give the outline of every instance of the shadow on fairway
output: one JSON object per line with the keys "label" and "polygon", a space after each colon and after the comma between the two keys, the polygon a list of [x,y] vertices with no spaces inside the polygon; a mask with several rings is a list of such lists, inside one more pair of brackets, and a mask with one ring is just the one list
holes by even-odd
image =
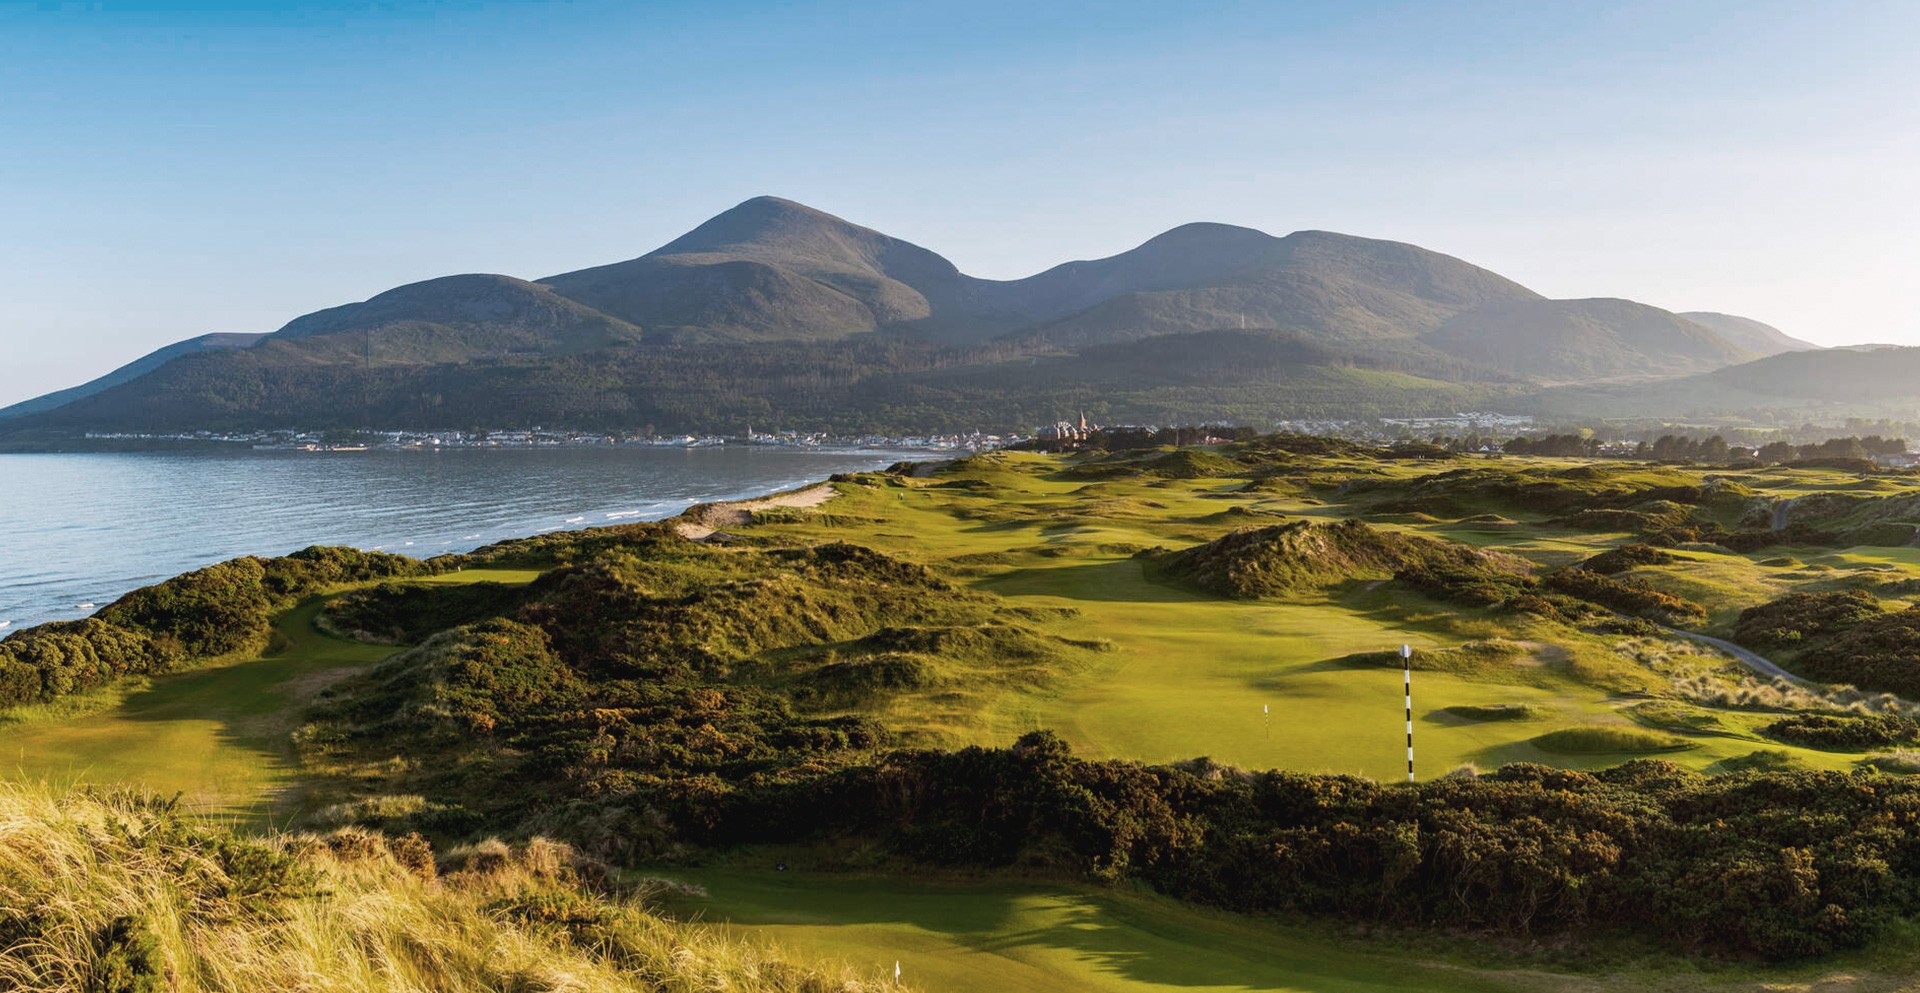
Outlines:
{"label": "shadow on fairway", "polygon": [[818,936],[832,936],[833,951],[859,966],[903,961],[915,985],[926,990],[1158,989],[1209,988],[1250,990],[1357,991],[1406,989],[1459,990],[1499,988],[1466,974],[1333,947],[1308,934],[1292,934],[1264,922],[1182,905],[1147,894],[1094,892],[1070,886],[919,883],[915,881],[729,870],[670,874],[706,885],[712,898],[689,901],[675,909],[742,928],[765,929],[776,939],[786,927],[808,930],[791,936],[812,946]]}
{"label": "shadow on fairway", "polygon": [[100,712],[0,729],[0,757],[14,751],[21,757],[17,774],[62,785],[126,786],[165,795],[180,793],[187,810],[246,829],[271,826],[295,771],[286,738],[315,694],[327,684],[382,659],[395,649],[336,640],[321,634],[311,624],[321,602],[315,598],[277,619],[275,629],[287,639],[286,647],[257,658],[222,663],[205,669],[158,677]]}
{"label": "shadow on fairway", "polygon": [[1050,567],[1023,567],[998,574],[980,583],[983,588],[1005,596],[1054,596],[1069,599],[1110,602],[1175,603],[1215,601],[1219,598],[1187,591],[1181,587],[1147,578],[1142,562],[1131,557]]}

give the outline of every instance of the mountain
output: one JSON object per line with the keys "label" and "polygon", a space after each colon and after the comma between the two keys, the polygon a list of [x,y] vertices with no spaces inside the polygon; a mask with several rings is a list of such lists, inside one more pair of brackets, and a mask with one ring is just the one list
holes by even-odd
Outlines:
{"label": "mountain", "polygon": [[[739,424],[846,425],[907,433],[938,425],[1025,428],[1073,396],[1104,418],[1342,416],[1344,411],[1427,413],[1567,382],[1680,376],[1745,362],[1780,344],[1741,323],[1732,339],[1706,322],[1624,300],[1552,301],[1487,269],[1413,245],[1312,230],[1279,236],[1223,223],[1184,224],[1112,257],[1066,263],[1019,280],[973,278],[933,251],[788,200],[750,199],[639,258],[533,280],[474,273],[426,280],[300,317],[243,348],[156,353],[152,365],[33,402],[11,424],[47,430],[368,426],[457,427],[538,424],[645,430],[738,429]],[[1162,340],[1151,348],[1114,352],[1110,347]]]}
{"label": "mountain", "polygon": [[1545,391],[1528,402],[1542,413],[1575,416],[1605,416],[1626,410],[1643,417],[1738,415],[1818,409],[1830,416],[1884,416],[1891,411],[1907,417],[1920,403],[1920,347],[1880,346],[1790,351],[1701,374],[1674,379],[1626,384],[1570,387]]}
{"label": "mountain", "polygon": [[[758,197],[725,212],[656,251],[628,261],[548,277],[540,281],[562,295],[652,331],[700,333],[735,339],[820,339],[885,328],[945,329],[947,320],[962,316],[970,288],[976,283],[934,252],[805,206],[773,197]],[[936,308],[954,313],[935,317]]]}
{"label": "mountain", "polygon": [[1853,401],[1920,397],[1920,347],[1891,346],[1868,350],[1834,349],[1789,352],[1717,371],[1704,378],[1712,382],[1758,394],[1794,398],[1841,401]]}
{"label": "mountain", "polygon": [[51,410],[104,391],[114,386],[134,380],[180,356],[215,350],[248,347],[265,336],[258,334],[233,333],[212,333],[178,342],[159,349],[84,384],[25,401],[0,409],[0,421]]}
{"label": "mountain", "polygon": [[1786,352],[1817,350],[1820,346],[1789,336],[1775,327],[1749,318],[1713,312],[1681,312],[1678,316],[1711,329],[1730,344],[1762,356],[1768,356]]}
{"label": "mountain", "polygon": [[1454,316],[1493,303],[1541,299],[1525,287],[1460,260],[1411,245],[1309,230],[1277,238],[1254,230],[1218,224],[1191,224],[1169,231],[1128,252],[1098,261],[1068,263],[1008,286],[1000,293],[1015,304],[1034,336],[1066,345],[1242,326],[1272,327],[1313,333],[1329,341],[1372,347],[1388,341],[1406,342],[1436,328]]}
{"label": "mountain", "polygon": [[641,329],[560,295],[547,286],[506,276],[481,274],[449,276],[398,287],[362,302],[331,308],[297,318],[275,332],[264,345],[297,351],[308,360],[418,364],[466,361],[487,356],[573,354],[638,343]]}
{"label": "mountain", "polygon": [[1658,308],[1621,299],[1554,300],[1534,299],[1493,303],[1453,317],[1423,340],[1428,346],[1457,357],[1551,383],[1705,371],[1753,359],[1757,353],[1734,346],[1707,327]]}

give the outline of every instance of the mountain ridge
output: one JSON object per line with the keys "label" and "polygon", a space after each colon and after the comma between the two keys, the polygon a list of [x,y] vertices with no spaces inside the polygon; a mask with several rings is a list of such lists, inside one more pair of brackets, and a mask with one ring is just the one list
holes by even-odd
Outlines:
{"label": "mountain ridge", "polygon": [[[1161,337],[1248,329],[1252,336],[1183,339],[1266,356],[1258,336],[1278,333],[1316,347],[1288,361],[1336,368],[1372,366],[1443,383],[1528,384],[1667,377],[1708,372],[1762,355],[1685,316],[1621,299],[1555,301],[1485,268],[1420,246],[1309,229],[1280,236],[1217,221],[1179,225],[1111,257],[1065,262],[1017,280],[973,278],[929,249],[793,201],[764,195],[740,203],[641,257],[530,280],[495,274],[464,274],[425,280],[298,317],[241,350],[151,368],[86,394],[46,401],[13,421],[73,429],[143,422],[246,421],[249,410],[334,424],[366,419],[375,380],[437,396],[500,379],[481,367],[505,363],[538,380],[596,381],[595,418],[652,409],[654,394],[707,390],[716,414],[768,423],[791,406],[794,376],[742,378],[758,360],[742,349],[776,353],[849,391],[907,376],[919,397],[1002,378],[1045,389],[1029,377],[997,375],[1007,362],[1046,360],[1063,371],[1088,349]],[[1115,387],[1123,395],[1199,391],[1187,369],[1145,369]],[[1750,339],[1778,331],[1745,319],[1707,315]],[[550,420],[573,408],[548,385],[540,408]],[[1192,404],[1195,417],[1244,412],[1244,398],[1227,407]],[[1105,416],[1134,416],[1127,400],[1115,399]],[[533,414],[508,402],[501,415]],[[1030,410],[1033,396],[1010,406]]]}

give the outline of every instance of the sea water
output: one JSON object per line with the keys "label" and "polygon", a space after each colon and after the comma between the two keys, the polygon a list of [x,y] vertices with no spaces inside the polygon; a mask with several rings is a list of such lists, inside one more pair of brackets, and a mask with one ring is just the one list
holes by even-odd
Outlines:
{"label": "sea water", "polygon": [[353,546],[426,557],[547,531],[670,517],[692,504],[772,493],[837,473],[878,468],[906,458],[933,458],[935,454],[747,446],[681,448],[625,446],[425,451],[60,454],[0,454],[0,636],[43,621],[81,618],[134,588],[239,555],[279,555],[317,544]]}

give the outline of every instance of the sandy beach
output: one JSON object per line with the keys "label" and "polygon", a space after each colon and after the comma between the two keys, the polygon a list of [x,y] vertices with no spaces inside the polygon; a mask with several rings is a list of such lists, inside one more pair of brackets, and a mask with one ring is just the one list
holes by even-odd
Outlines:
{"label": "sandy beach", "polygon": [[705,540],[723,528],[742,526],[750,522],[753,512],[775,508],[816,508],[837,496],[838,492],[831,483],[819,483],[801,489],[752,500],[706,504],[692,508],[673,522],[676,533],[692,540]]}

